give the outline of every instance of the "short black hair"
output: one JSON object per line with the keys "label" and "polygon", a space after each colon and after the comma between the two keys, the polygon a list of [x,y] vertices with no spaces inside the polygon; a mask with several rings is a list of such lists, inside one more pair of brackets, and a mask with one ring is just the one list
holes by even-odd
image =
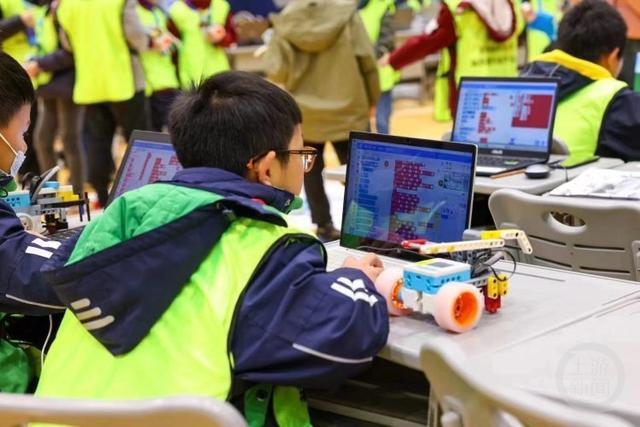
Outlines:
{"label": "short black hair", "polygon": [[20,109],[26,105],[31,105],[35,99],[34,89],[31,81],[27,73],[19,63],[6,53],[0,51],[0,126],[7,126],[11,119],[17,114]]}
{"label": "short black hair", "polygon": [[569,10],[560,23],[558,34],[557,47],[571,55],[592,62],[596,62],[604,55],[609,54],[615,49],[619,47],[621,56],[625,48],[627,27],[622,15],[612,6],[603,0],[584,0]]}
{"label": "short black hair", "polygon": [[[251,158],[269,151],[287,150],[296,126],[302,122],[302,114],[295,100],[286,92],[275,85],[256,75],[244,72],[232,71],[218,74],[206,80],[198,87],[190,90],[179,96],[172,107],[169,120],[169,132],[179,160],[184,167],[211,167],[223,169],[241,175],[245,174],[247,164]],[[282,161],[286,162],[287,157],[278,156]]]}

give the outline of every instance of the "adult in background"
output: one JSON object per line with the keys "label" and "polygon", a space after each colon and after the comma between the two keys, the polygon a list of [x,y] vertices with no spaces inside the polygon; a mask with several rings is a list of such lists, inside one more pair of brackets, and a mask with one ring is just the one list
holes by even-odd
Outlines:
{"label": "adult in background", "polygon": [[322,175],[324,167],[323,155],[326,141],[332,141],[341,164],[346,163],[348,156],[348,138],[351,130],[369,130],[369,117],[380,97],[380,88],[376,60],[371,42],[357,10],[357,3],[353,0],[328,0],[321,2],[314,0],[291,0],[279,15],[270,15],[274,30],[265,55],[265,64],[268,77],[286,88],[294,97],[302,110],[304,119],[303,128],[305,143],[317,147],[320,153],[314,167],[304,178],[305,190],[309,204],[313,223],[317,225],[317,235],[321,240],[328,241],[339,238],[339,232],[333,224]]}
{"label": "adult in background", "polygon": [[640,52],[640,0],[608,0],[622,15],[627,25],[627,43],[623,55],[624,63],[619,78],[627,83],[630,87],[635,89],[636,91],[640,91],[640,73],[636,74],[636,70],[638,67],[638,55]]}
{"label": "adult in background", "polygon": [[100,205],[105,207],[108,197],[108,190],[112,174],[115,168],[111,149],[116,127],[121,126],[127,140],[134,129],[149,129],[145,96],[145,80],[139,54],[147,50],[152,43],[137,14],[137,0],[63,0],[59,6],[57,14],[61,29],[62,42],[74,55],[76,74],[73,97],[75,103],[86,106],[86,138],[88,166],[88,180],[96,191]]}

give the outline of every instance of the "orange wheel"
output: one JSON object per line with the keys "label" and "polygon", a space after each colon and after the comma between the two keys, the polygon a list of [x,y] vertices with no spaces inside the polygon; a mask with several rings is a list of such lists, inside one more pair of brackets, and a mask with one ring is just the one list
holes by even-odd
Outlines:
{"label": "orange wheel", "polygon": [[390,268],[383,271],[378,278],[375,283],[376,288],[380,294],[384,297],[387,302],[388,311],[390,315],[400,316],[407,315],[411,311],[405,308],[400,297],[400,292],[402,288],[403,280],[403,271],[399,268]]}
{"label": "orange wheel", "polygon": [[433,314],[438,325],[444,329],[459,333],[465,332],[475,327],[478,323],[481,317],[484,306],[482,295],[478,289],[473,285],[462,283],[450,283],[440,288],[435,297],[435,309]]}

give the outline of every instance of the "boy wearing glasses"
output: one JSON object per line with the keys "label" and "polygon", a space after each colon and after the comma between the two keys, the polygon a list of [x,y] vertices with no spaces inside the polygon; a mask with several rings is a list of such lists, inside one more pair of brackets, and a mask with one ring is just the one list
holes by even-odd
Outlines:
{"label": "boy wearing glasses", "polygon": [[342,268],[327,273],[325,248],[315,237],[289,226],[286,214],[297,206],[305,172],[312,168],[315,150],[302,147],[301,112],[291,95],[262,79],[247,73],[227,72],[208,79],[201,86],[180,96],[170,114],[170,134],[183,169],[169,182],[152,184],[120,196],[100,217],[89,224],[75,245],[63,246],[43,270],[68,310],[47,358],[37,393],[41,396],[102,399],[127,399],[174,395],[202,395],[231,400],[246,414],[250,425],[265,425],[272,416],[279,425],[309,425],[308,412],[299,388],[329,388],[363,370],[386,342],[388,327],[387,305],[372,284],[383,267],[376,256],[347,260]]}

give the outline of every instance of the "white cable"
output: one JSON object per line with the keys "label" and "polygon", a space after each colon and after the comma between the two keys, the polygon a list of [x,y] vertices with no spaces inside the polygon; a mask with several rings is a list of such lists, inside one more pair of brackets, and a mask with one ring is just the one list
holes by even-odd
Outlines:
{"label": "white cable", "polygon": [[52,315],[49,315],[49,329],[41,351],[41,369],[42,371],[44,365],[45,353],[47,346],[48,343],[51,337],[53,328],[53,324]]}

